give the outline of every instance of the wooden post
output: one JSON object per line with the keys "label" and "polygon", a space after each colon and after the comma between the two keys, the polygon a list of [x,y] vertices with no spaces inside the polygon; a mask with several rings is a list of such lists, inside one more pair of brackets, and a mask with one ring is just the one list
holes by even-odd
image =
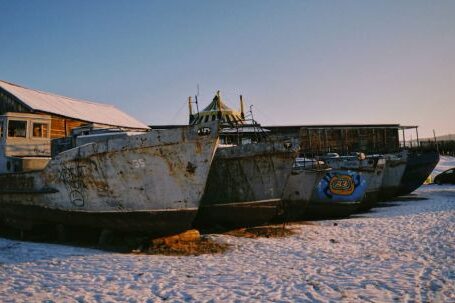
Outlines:
{"label": "wooden post", "polygon": [[327,129],[325,127],[324,129],[324,144],[325,152],[330,152],[330,147],[328,147]]}
{"label": "wooden post", "polygon": [[403,148],[406,148],[406,144],[405,133],[404,128],[402,128],[403,142]]}
{"label": "wooden post", "polygon": [[350,150],[347,143],[347,137],[348,129],[344,129],[344,141],[343,146],[344,144],[344,149],[346,149],[346,151],[348,154]]}
{"label": "wooden post", "polygon": [[320,129],[318,129],[318,144],[319,154],[321,151],[321,138]]}
{"label": "wooden post", "polygon": [[439,153],[439,149],[438,144],[435,133],[435,130],[433,129],[434,140],[436,145],[437,152]]}
{"label": "wooden post", "polygon": [[376,152],[376,133],[374,128],[372,129],[373,135],[373,148]]}
{"label": "wooden post", "polygon": [[310,129],[308,128],[307,130],[309,141],[308,145],[309,143],[308,149],[312,152],[310,153],[314,153],[312,149],[311,133]]}
{"label": "wooden post", "polygon": [[416,137],[417,143],[417,147],[420,147],[419,137],[418,132],[418,127],[416,127],[416,135],[417,139]]}

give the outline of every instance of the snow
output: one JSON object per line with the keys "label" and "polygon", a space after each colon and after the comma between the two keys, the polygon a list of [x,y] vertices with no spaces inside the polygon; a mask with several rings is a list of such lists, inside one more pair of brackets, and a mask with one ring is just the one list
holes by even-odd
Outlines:
{"label": "snow", "polygon": [[440,173],[451,168],[455,168],[455,157],[445,156],[441,156],[440,159],[440,161],[437,166],[434,170],[432,174],[434,176],[435,176]]}
{"label": "snow", "polygon": [[[232,244],[230,250],[222,254],[179,257],[173,256],[124,254],[60,245],[22,242],[0,238],[0,302],[161,302],[209,301],[346,302],[455,302],[455,189],[455,185],[423,185],[413,195],[388,203],[389,207],[379,207],[370,212],[349,219],[295,224],[288,225],[297,233],[285,238],[241,238],[225,235],[209,235],[216,241]],[[454,162],[455,158],[443,158],[437,168],[443,170]]]}

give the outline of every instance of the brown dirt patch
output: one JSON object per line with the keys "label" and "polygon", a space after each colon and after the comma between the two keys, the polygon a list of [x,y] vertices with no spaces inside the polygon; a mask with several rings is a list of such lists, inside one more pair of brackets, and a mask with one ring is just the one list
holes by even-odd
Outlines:
{"label": "brown dirt patch", "polygon": [[212,254],[223,253],[229,249],[229,245],[225,243],[219,243],[207,237],[202,236],[198,239],[189,241],[178,241],[171,243],[167,243],[163,242],[159,243],[150,243],[150,246],[140,251],[132,251],[135,253],[139,253],[157,255],[189,256],[195,256],[205,254]]}
{"label": "brown dirt patch", "polygon": [[229,244],[219,243],[207,237],[201,236],[198,230],[193,229],[179,234],[150,240],[146,245],[146,246],[138,250],[133,251],[133,253],[158,254],[163,255],[171,255],[186,256],[208,254],[223,253],[228,249]]}
{"label": "brown dirt patch", "polygon": [[315,221],[295,221],[289,224],[302,225],[321,225],[319,224]]}
{"label": "brown dirt patch", "polygon": [[278,226],[265,226],[249,228],[243,228],[234,230],[224,233],[224,234],[238,237],[251,238],[265,237],[266,238],[274,238],[287,237],[296,233],[293,230],[283,225]]}

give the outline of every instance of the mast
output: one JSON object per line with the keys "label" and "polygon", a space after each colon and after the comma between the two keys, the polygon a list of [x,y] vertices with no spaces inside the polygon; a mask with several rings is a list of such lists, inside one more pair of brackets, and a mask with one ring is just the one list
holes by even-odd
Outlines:
{"label": "mast", "polygon": [[222,117],[221,104],[221,100],[220,91],[218,90],[216,94],[216,103],[218,111],[217,112],[217,116],[218,120],[220,120],[221,122]]}
{"label": "mast", "polygon": [[243,96],[241,94],[240,96],[240,104],[241,118],[244,119],[245,119],[244,108]]}
{"label": "mast", "polygon": [[194,120],[194,118],[192,110],[192,99],[190,95],[188,98],[189,117],[189,124],[193,124],[192,123]]}

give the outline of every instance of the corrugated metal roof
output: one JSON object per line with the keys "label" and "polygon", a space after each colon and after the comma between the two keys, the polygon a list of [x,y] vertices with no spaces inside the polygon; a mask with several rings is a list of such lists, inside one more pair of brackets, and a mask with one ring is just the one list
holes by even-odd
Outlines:
{"label": "corrugated metal roof", "polygon": [[13,95],[30,108],[35,111],[39,111],[90,122],[115,126],[143,129],[149,128],[148,126],[118,109],[114,106],[107,104],[96,103],[89,101],[75,99],[50,93],[24,87],[0,80],[0,87]]}

